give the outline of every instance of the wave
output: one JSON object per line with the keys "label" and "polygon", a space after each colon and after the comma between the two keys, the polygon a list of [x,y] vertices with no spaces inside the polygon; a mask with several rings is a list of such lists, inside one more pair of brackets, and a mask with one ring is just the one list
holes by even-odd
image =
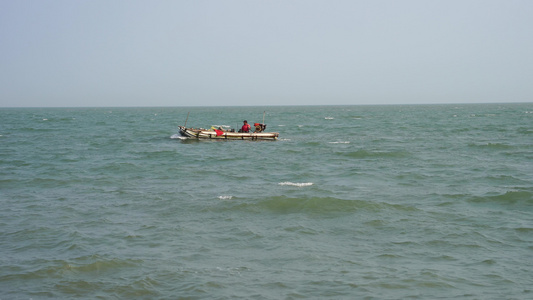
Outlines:
{"label": "wave", "polygon": [[338,152],[338,154],[340,154],[353,158],[361,159],[370,158],[399,158],[408,157],[410,153],[403,151],[393,151],[389,152],[385,151],[377,151],[375,152],[363,150],[357,150],[359,151],[347,152]]}
{"label": "wave", "polygon": [[7,275],[0,277],[4,280],[21,280],[38,279],[56,277],[61,277],[68,273],[72,273],[76,274],[81,273],[92,273],[115,272],[120,269],[127,268],[136,267],[142,264],[143,261],[139,259],[103,259],[97,255],[95,256],[79,258],[75,260],[97,259],[90,263],[82,264],[78,264],[61,260],[50,261],[39,259],[39,265],[49,265],[35,270],[23,273],[13,274]]}
{"label": "wave", "polygon": [[169,137],[172,139],[179,139],[184,140],[188,138],[182,136],[179,134],[173,134],[173,135]]}
{"label": "wave", "polygon": [[498,115],[494,114],[487,113],[485,114],[471,114],[468,116],[473,117],[495,117]]}
{"label": "wave", "polygon": [[314,184],[312,182],[302,183],[285,182],[280,182],[279,185],[284,186],[295,186],[299,187],[310,186]]}
{"label": "wave", "polygon": [[519,233],[528,234],[528,235],[531,234],[533,235],[533,228],[529,227],[517,227],[519,228],[514,228],[515,231]]}
{"label": "wave", "polygon": [[277,196],[272,196],[260,200],[256,202],[236,203],[230,206],[226,206],[221,209],[234,210],[243,210],[258,213],[268,211],[276,213],[288,214],[293,213],[302,213],[322,215],[353,213],[361,210],[370,211],[392,210],[395,211],[412,211],[417,209],[407,205],[391,204],[379,202],[360,200],[343,199],[332,197],[299,197]]}
{"label": "wave", "polygon": [[79,272],[97,272],[97,273],[109,271],[114,271],[121,268],[128,267],[134,267],[140,265],[142,262],[142,260],[129,259],[125,260],[121,259],[113,259],[109,260],[105,259],[99,259],[91,263],[76,266],[78,265],[67,264],[63,266],[63,269],[68,270]]}
{"label": "wave", "polygon": [[301,212],[322,214],[329,213],[353,212],[359,209],[362,209],[372,205],[365,201],[351,200],[345,200],[329,197],[292,198],[284,196],[275,196],[267,198],[256,204],[255,208],[264,209],[280,213],[296,213]]}
{"label": "wave", "polygon": [[517,130],[518,133],[523,134],[533,134],[533,129],[528,128],[526,127],[522,127]]}
{"label": "wave", "polygon": [[42,118],[42,121],[59,122],[72,121],[76,120],[76,118],[72,117],[60,117],[56,118]]}
{"label": "wave", "polygon": [[478,144],[474,144],[472,143],[467,146],[471,147],[482,148],[492,149],[496,149],[496,150],[500,149],[504,150],[505,149],[513,149],[516,147],[514,146],[513,146],[501,143],[494,143]]}
{"label": "wave", "polygon": [[509,204],[525,204],[529,205],[533,204],[533,191],[525,189],[517,189],[519,190],[508,191],[502,194],[489,196],[482,196],[474,197],[468,200],[468,202],[475,203],[486,203]]}

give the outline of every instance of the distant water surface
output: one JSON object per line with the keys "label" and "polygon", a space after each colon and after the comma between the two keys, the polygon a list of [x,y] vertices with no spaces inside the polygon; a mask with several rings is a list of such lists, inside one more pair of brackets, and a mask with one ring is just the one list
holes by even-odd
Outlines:
{"label": "distant water surface", "polygon": [[[517,104],[353,106],[125,108],[68,108],[0,109],[0,299],[363,299],[533,299],[533,103]],[[238,128],[246,118],[250,123],[262,122],[264,111],[267,130],[281,133],[278,141],[208,141],[186,140],[177,135],[179,124],[195,127],[228,126]]]}

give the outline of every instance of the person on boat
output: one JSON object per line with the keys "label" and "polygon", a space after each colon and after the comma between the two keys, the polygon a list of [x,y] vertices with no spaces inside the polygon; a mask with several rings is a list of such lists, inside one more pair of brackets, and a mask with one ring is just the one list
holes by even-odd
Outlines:
{"label": "person on boat", "polygon": [[248,123],[247,120],[244,120],[243,123],[243,125],[240,131],[240,132],[247,133],[250,131],[251,127]]}
{"label": "person on boat", "polygon": [[223,135],[224,133],[224,131],[222,127],[218,127],[218,129],[215,129],[216,135],[219,136]]}

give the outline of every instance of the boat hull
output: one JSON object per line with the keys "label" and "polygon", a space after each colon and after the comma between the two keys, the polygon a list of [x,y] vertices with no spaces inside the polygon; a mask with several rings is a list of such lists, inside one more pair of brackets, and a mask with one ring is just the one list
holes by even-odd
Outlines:
{"label": "boat hull", "polygon": [[180,126],[180,134],[185,137],[189,138],[202,139],[209,139],[232,140],[275,140],[279,137],[279,133],[275,132],[247,133],[229,132],[222,132],[222,134],[217,135],[216,131],[201,129],[187,128],[183,126]]}

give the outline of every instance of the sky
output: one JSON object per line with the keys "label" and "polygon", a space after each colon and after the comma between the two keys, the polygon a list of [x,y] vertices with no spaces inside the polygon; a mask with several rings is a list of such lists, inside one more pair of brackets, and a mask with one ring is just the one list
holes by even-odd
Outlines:
{"label": "sky", "polygon": [[405,0],[401,1],[371,0],[147,0],[62,0],[32,1],[0,0],[0,107],[234,106],[267,105],[333,105],[533,102],[533,0]]}

